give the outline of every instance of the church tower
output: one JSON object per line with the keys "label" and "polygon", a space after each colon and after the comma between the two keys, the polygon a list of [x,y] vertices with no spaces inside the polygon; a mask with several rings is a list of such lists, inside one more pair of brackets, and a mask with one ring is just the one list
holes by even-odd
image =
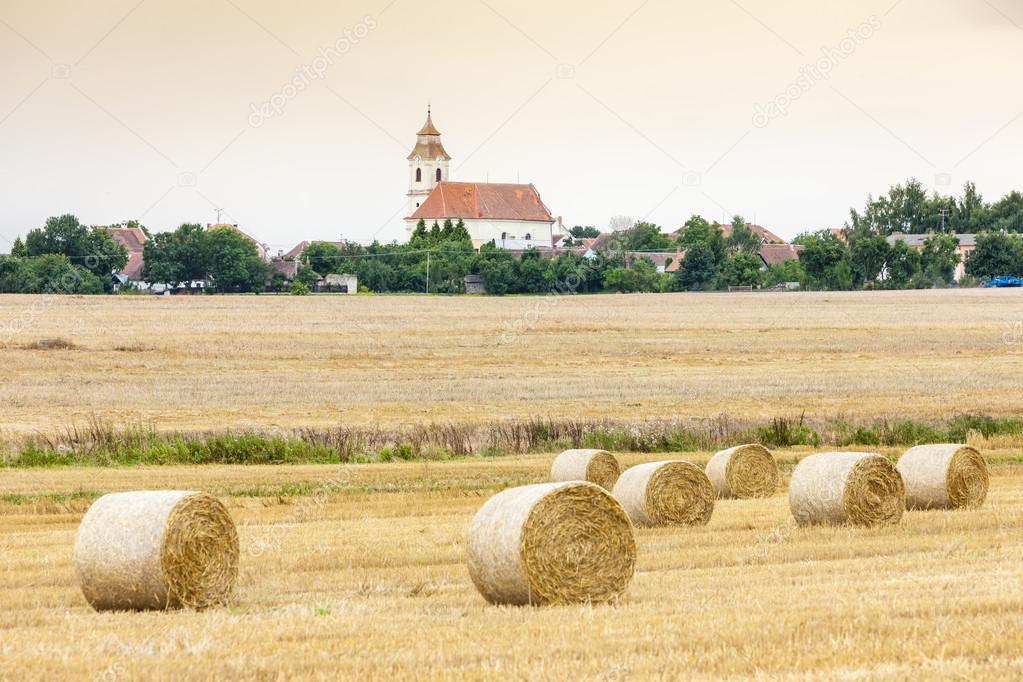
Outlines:
{"label": "church tower", "polygon": [[440,182],[447,182],[451,158],[445,150],[440,139],[441,135],[432,121],[432,111],[428,107],[428,117],[423,127],[418,133],[416,146],[408,156],[409,168],[408,216],[412,216]]}

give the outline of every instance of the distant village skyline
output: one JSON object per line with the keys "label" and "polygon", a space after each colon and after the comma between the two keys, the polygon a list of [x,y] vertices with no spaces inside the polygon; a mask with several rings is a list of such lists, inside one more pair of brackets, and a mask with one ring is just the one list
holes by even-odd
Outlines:
{"label": "distant village skyline", "polygon": [[596,9],[584,4],[458,0],[425,15],[405,0],[351,5],[311,2],[300,12],[246,2],[166,5],[105,0],[55,14],[24,0],[13,0],[0,11],[0,65],[9,79],[0,96],[0,182],[6,196],[0,216],[0,252],[51,215],[72,212],[90,225],[135,220],[159,232],[187,222],[238,224],[276,251],[306,239],[405,240],[407,155],[429,102],[444,133],[453,181],[533,184],[554,217],[606,230],[613,216],[626,215],[676,231],[692,213],[725,223],[736,213],[791,240],[798,232],[842,226],[851,208],[913,176],[928,190],[953,196],[970,179],[992,200],[1014,188],[1014,162],[1023,151],[1023,94],[1005,82],[1003,66],[1023,59],[1023,12],[1009,3],[906,0],[858,3],[796,2],[782,8],[764,0],[728,3],[638,2]]}

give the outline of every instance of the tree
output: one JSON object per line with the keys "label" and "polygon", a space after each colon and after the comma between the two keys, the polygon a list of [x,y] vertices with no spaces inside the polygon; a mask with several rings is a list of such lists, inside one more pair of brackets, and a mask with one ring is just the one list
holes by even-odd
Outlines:
{"label": "tree", "polygon": [[301,258],[302,262],[316,272],[323,275],[340,273],[343,255],[341,250],[336,245],[325,242],[319,241],[309,244],[303,252]]}
{"label": "tree", "polygon": [[869,195],[863,214],[853,209],[849,210],[853,231],[864,231],[871,234],[889,235],[894,232],[913,233],[922,233],[933,227],[937,212],[931,204],[922,184],[913,178],[902,185],[897,185],[889,189],[888,194],[875,200]]}
{"label": "tree", "polygon": [[28,258],[15,257],[0,259],[0,293],[51,294],[103,294],[109,278],[102,279],[85,268],[74,264],[64,254],[46,254]]}
{"label": "tree", "polygon": [[591,259],[572,253],[563,253],[551,262],[551,275],[554,289],[561,293],[585,293],[599,291],[602,287],[602,272],[595,259]]}
{"label": "tree", "polygon": [[792,283],[792,282],[801,283],[805,280],[805,273],[799,260],[789,260],[769,266],[763,275],[762,286],[766,288]]}
{"label": "tree", "polygon": [[966,267],[967,273],[973,277],[988,279],[1000,276],[1023,276],[1023,243],[1019,238],[999,233],[989,233],[978,236],[975,250],[970,255],[967,260]]}
{"label": "tree", "polygon": [[963,189],[963,193],[956,207],[956,216],[955,227],[958,231],[966,233],[977,233],[986,229],[990,221],[989,208],[973,182],[966,182]]}
{"label": "tree", "polygon": [[516,264],[513,257],[509,253],[493,249],[481,257],[475,266],[477,273],[483,277],[487,293],[499,296],[509,293],[514,288],[516,277]]}
{"label": "tree", "polygon": [[440,236],[441,240],[448,240],[452,238],[454,229],[454,225],[450,218],[449,218],[444,221]]}
{"label": "tree", "polygon": [[693,216],[687,221],[677,242],[678,246],[687,251],[698,245],[707,247],[712,255],[715,268],[723,262],[726,254],[726,245],[722,230],[718,225],[713,225],[700,216]]}
{"label": "tree", "polygon": [[629,229],[619,234],[625,251],[666,251],[671,249],[672,245],[670,238],[661,232],[660,227],[651,223],[639,222]]}
{"label": "tree", "polygon": [[425,245],[429,240],[429,234],[426,225],[425,220],[421,218],[418,222],[417,225],[412,234],[409,241],[410,246],[417,247]]}
{"label": "tree", "polygon": [[920,254],[904,241],[898,240],[891,248],[886,259],[884,284],[888,289],[901,289],[908,288],[920,270]]}
{"label": "tree", "polygon": [[630,216],[618,215],[611,218],[609,222],[609,231],[614,232],[618,232],[627,230],[633,226],[634,226],[636,221]]}
{"label": "tree", "polygon": [[621,293],[652,292],[660,291],[660,276],[655,266],[649,259],[641,258],[636,260],[631,268],[617,267],[610,268],[604,273],[603,280],[604,286],[609,290]]}
{"label": "tree", "polygon": [[742,216],[736,215],[733,219],[731,226],[731,233],[726,242],[727,247],[730,252],[735,253],[758,254],[763,244],[763,239],[749,227]]}
{"label": "tree", "polygon": [[519,274],[517,290],[522,293],[537,293],[550,291],[553,281],[550,264],[548,260],[541,258],[539,251],[532,248],[522,255],[519,265]]}
{"label": "tree", "polygon": [[301,264],[297,269],[294,281],[299,282],[309,288],[314,287],[321,278],[321,275],[310,267]]}
{"label": "tree", "polygon": [[852,287],[853,272],[847,261],[848,255],[846,245],[828,230],[799,236],[794,241],[804,247],[798,255],[806,276],[806,282],[811,288],[828,289],[848,289]]}
{"label": "tree", "polygon": [[711,247],[704,244],[697,244],[686,250],[685,258],[680,268],[676,273],[677,287],[681,290],[699,291],[716,289],[716,284],[718,276],[718,269],[715,255]]}
{"label": "tree", "polygon": [[744,286],[759,287],[763,277],[763,262],[757,254],[739,251],[726,258],[722,271],[722,280],[726,286]]}
{"label": "tree", "polygon": [[458,222],[455,225],[450,238],[449,241],[467,243],[471,245],[472,239],[464,223],[463,219],[459,218]]}
{"label": "tree", "polygon": [[989,221],[987,228],[994,231],[1018,232],[1023,231],[1023,194],[1018,191],[1013,191],[989,207]]}
{"label": "tree", "polygon": [[575,226],[570,229],[571,236],[577,239],[590,238],[596,238],[600,236],[600,231],[594,227],[590,226]]}
{"label": "tree", "polygon": [[961,260],[959,249],[959,240],[955,236],[946,234],[935,234],[925,240],[921,254],[921,268],[925,276],[934,284],[946,286],[954,282],[956,272]]}
{"label": "tree", "polygon": [[850,251],[850,261],[853,273],[859,282],[864,285],[877,281],[884,269],[890,251],[890,247],[885,237],[878,235],[855,238]]}
{"label": "tree", "polygon": [[282,271],[274,271],[271,276],[270,286],[273,291],[279,293],[283,290],[287,282],[286,277]]}
{"label": "tree", "polygon": [[228,228],[221,228],[207,232],[205,240],[207,268],[210,282],[215,290],[222,291],[234,289],[260,291],[265,287],[268,266],[262,259],[255,244],[235,230]]}
{"label": "tree", "polygon": [[174,286],[183,283],[204,280],[207,275],[206,230],[199,224],[188,223],[180,225],[174,232],[158,233],[144,245],[144,258],[143,277],[146,281],[168,284]]}
{"label": "tree", "polygon": [[56,254],[65,256],[75,266],[83,268],[100,277],[101,281],[109,281],[112,272],[122,269],[127,263],[127,253],[123,246],[116,243],[105,230],[83,226],[76,217],[68,213],[62,216],[49,218],[43,228],[31,230],[26,236],[23,253],[27,257]]}

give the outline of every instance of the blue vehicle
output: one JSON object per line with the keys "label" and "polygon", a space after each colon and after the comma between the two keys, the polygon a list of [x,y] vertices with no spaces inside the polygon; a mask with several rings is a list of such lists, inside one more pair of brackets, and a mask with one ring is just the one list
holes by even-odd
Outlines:
{"label": "blue vehicle", "polygon": [[1000,277],[996,277],[984,284],[984,288],[1016,288],[1023,287],[1023,278],[1019,277],[1001,276]]}

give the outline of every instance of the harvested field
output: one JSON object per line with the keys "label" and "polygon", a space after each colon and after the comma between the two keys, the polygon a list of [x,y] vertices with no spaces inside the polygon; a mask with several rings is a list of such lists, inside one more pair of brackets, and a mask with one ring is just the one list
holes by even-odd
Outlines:
{"label": "harvested field", "polygon": [[[1023,291],[925,291],[892,293],[760,294],[550,298],[315,297],[118,298],[0,297],[0,455],[0,679],[358,678],[363,679],[613,679],[680,678],[1018,679],[1023,676],[1023,423],[1016,395],[1023,370]],[[467,531],[481,504],[502,489],[549,481],[554,454],[569,446],[614,450],[623,468],[680,457],[704,468],[714,451],[758,438],[770,445],[781,474],[775,494],[756,500],[717,500],[708,526],[638,529],[635,577],[619,602],[607,606],[490,607],[473,585],[466,565]],[[81,593],[72,560],[75,532],[88,506],[109,491],[198,490],[221,498],[237,525],[240,547],[238,583],[231,606],[200,612],[96,613]],[[796,463],[824,442],[828,449],[879,452],[893,461],[912,444],[947,439],[979,448],[991,463],[989,492],[983,507],[952,511],[907,511],[898,524],[876,528],[797,525],[789,508],[787,486]],[[921,433],[912,424],[956,418],[960,426]],[[188,432],[243,433],[191,440]],[[607,432],[584,443],[584,429]]]}
{"label": "harvested field", "polygon": [[[96,416],[116,424],[137,420],[164,429],[287,429],[345,423],[395,425],[436,421],[476,422],[541,416],[591,418],[711,417],[722,415],[764,421],[777,417],[944,419],[966,411],[998,416],[1018,415],[1018,406],[1004,399],[1017,393],[1023,370],[1023,291],[964,290],[958,291],[487,298],[399,297],[48,297],[0,296],[0,345],[6,344],[0,385],[1,429],[20,432],[52,431]],[[36,350],[33,345],[58,337],[73,347]]]}
{"label": "harvested field", "polygon": [[[466,529],[481,504],[501,487],[546,481],[553,454],[488,460],[343,466],[7,470],[0,484],[0,678],[179,679],[183,677],[492,678],[638,679],[651,676],[804,679],[808,676],[884,679],[1018,679],[1023,673],[1023,636],[1018,627],[1023,601],[1023,466],[994,465],[988,502],[980,510],[907,512],[898,526],[876,529],[796,527],[782,491],[765,500],[719,500],[708,527],[637,530],[637,574],[619,605],[500,609],[487,605],[470,582],[465,563]],[[74,533],[91,496],[115,490],[178,487],[208,490],[223,497],[238,526],[242,549],[237,597],[231,608],[201,612],[96,614],[78,589],[71,559]],[[786,485],[792,461],[807,452],[777,451]],[[662,455],[622,456],[623,466],[666,458]],[[712,452],[692,456],[702,466]]]}

